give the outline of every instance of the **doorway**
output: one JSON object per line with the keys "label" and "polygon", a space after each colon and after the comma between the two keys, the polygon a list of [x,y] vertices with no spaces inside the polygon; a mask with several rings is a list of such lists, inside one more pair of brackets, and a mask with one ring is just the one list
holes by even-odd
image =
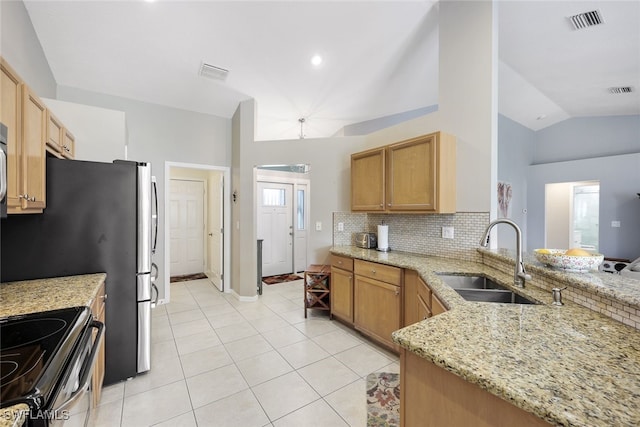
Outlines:
{"label": "doorway", "polygon": [[225,233],[229,226],[230,217],[229,206],[224,201],[230,198],[229,190],[225,184],[230,178],[229,168],[167,162],[165,166],[165,186],[168,190],[165,200],[165,238],[165,265],[170,266],[164,270],[166,283],[170,282],[169,276],[199,273],[204,273],[214,286],[221,291],[229,293],[230,287],[224,285],[229,282],[230,262],[229,250],[230,246],[230,233]]}
{"label": "doorway", "polygon": [[256,202],[257,238],[263,240],[262,247],[262,277],[267,276],[300,272],[305,270],[307,266],[307,251],[309,236],[310,188],[309,165],[301,164],[299,165],[265,165],[257,167],[256,176]]}
{"label": "doorway", "polygon": [[598,253],[599,241],[599,181],[580,181],[578,182],[550,183],[545,185],[545,247],[562,249],[573,248],[579,248]]}
{"label": "doorway", "polygon": [[292,213],[293,205],[292,201],[293,185],[284,183],[259,182],[257,200],[257,238],[263,240],[262,265],[263,276],[268,276],[293,273],[293,230]]}
{"label": "doorway", "polygon": [[199,274],[204,274],[205,259],[204,236],[205,225],[204,198],[206,193],[205,186],[205,181],[180,179],[171,179],[169,192],[170,196],[170,208],[169,212],[171,252],[170,277]]}

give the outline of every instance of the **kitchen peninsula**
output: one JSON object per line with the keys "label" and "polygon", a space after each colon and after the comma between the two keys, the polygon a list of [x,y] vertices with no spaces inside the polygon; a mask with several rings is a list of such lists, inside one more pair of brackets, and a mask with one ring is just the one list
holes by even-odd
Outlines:
{"label": "kitchen peninsula", "polygon": [[[523,414],[541,425],[586,426],[635,426],[640,424],[640,336],[639,330],[570,301],[560,307],[551,305],[551,292],[528,283],[520,293],[539,303],[530,305],[467,302],[440,279],[437,273],[449,273],[483,275],[503,284],[513,283],[512,271],[489,266],[508,256],[503,253],[481,250],[485,262],[479,263],[398,252],[385,253],[348,246],[336,246],[331,249],[332,254],[414,270],[448,308],[447,312],[408,326],[393,333],[393,339],[401,348],[401,390],[416,384],[406,384],[407,370],[426,366],[433,371],[461,379],[465,384],[522,410]],[[619,298],[620,304],[637,314],[640,282],[602,273],[572,274],[553,272],[527,258],[527,268],[534,281],[551,278],[564,279],[593,294]],[[412,407],[410,402],[418,393],[412,392],[405,397],[401,391],[404,426],[412,426],[413,417],[423,420],[421,425],[437,425],[443,421],[437,411],[444,410],[438,401],[422,400]],[[501,414],[474,413],[470,401],[456,402],[458,410],[444,414],[448,423],[455,425],[457,413],[474,416],[480,425],[493,425],[481,417]],[[410,372],[414,378],[421,373]]]}

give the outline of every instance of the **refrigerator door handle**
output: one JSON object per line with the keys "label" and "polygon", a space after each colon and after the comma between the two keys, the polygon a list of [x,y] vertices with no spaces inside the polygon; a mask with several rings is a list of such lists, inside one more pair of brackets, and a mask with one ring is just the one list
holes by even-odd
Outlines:
{"label": "refrigerator door handle", "polygon": [[151,307],[152,309],[156,307],[159,296],[159,292],[157,287],[156,285],[152,283],[152,294],[154,290],[155,292],[155,298],[152,298],[151,305]]}
{"label": "refrigerator door handle", "polygon": [[152,248],[151,253],[155,255],[157,247],[158,231],[159,220],[158,213],[158,195],[156,177],[152,176],[153,195],[154,201],[154,210],[152,214],[152,217],[154,225],[154,234]]}
{"label": "refrigerator door handle", "polygon": [[7,192],[7,158],[5,150],[0,150],[0,201],[4,200],[6,196]]}

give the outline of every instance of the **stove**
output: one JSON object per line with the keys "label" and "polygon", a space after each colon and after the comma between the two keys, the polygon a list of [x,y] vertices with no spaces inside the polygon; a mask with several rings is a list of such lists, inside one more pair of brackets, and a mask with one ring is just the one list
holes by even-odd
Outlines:
{"label": "stove", "polygon": [[[98,348],[102,339],[104,325],[100,322],[94,321],[88,307],[75,307],[65,309],[8,317],[0,320],[0,409],[20,403],[26,403],[31,410],[26,422],[26,426],[48,426],[57,424],[68,417],[70,407],[89,391],[88,386]],[[99,331],[96,339],[93,338],[93,328]]]}

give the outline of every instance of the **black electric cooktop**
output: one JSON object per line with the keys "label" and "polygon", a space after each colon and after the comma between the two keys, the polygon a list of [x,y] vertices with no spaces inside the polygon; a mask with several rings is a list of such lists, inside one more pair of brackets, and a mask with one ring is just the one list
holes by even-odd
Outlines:
{"label": "black electric cooktop", "polygon": [[91,317],[89,309],[84,306],[17,316],[0,319],[0,407],[5,407],[20,402],[30,400],[39,407],[47,403],[66,364],[78,337]]}

